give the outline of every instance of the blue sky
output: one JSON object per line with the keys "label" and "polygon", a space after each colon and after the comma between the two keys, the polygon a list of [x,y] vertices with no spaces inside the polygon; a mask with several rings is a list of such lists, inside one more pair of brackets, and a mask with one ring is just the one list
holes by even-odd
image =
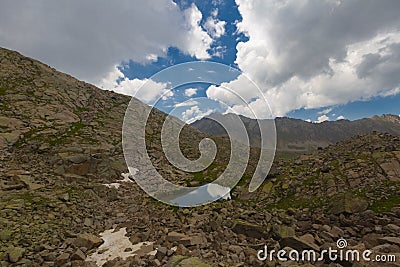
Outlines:
{"label": "blue sky", "polygon": [[[144,102],[151,103],[163,96],[156,107],[188,121],[200,118],[214,112],[234,112],[247,116],[287,116],[315,122],[345,118],[352,120],[386,113],[400,114],[400,19],[398,15],[400,0],[377,1],[289,0],[284,2],[279,0],[229,0],[225,1],[161,0],[154,1],[126,0],[111,3],[106,0],[71,1],[60,3],[49,0],[32,1],[26,0],[16,1],[7,0],[0,2],[0,46],[15,50],[44,62],[58,69],[102,88],[137,97]],[[215,84],[200,82],[182,85],[170,91],[174,82],[155,79],[154,75],[164,69],[181,63],[204,60],[225,64],[241,71],[227,81],[224,76]],[[189,75],[182,71],[170,79],[179,79],[179,75]],[[239,95],[246,103],[239,102],[235,94]],[[140,89],[144,84],[148,85],[146,91]],[[255,89],[250,80],[260,88]],[[269,106],[264,103],[263,98],[267,99]],[[21,14],[16,21],[15,13]]]}
{"label": "blue sky", "polygon": [[[390,113],[391,114],[400,114],[399,104],[400,102],[400,94],[385,97],[379,96],[374,96],[362,101],[350,101],[346,103],[316,108],[303,108],[295,109],[285,114],[285,116],[311,121],[335,120],[344,118],[352,120]],[[212,55],[208,60],[223,63],[238,68],[238,66],[235,62],[237,52],[236,47],[239,42],[246,42],[249,38],[242,33],[237,31],[236,23],[242,19],[235,1],[222,1],[213,4],[208,1],[175,1],[181,9],[189,8],[194,3],[201,12],[203,17],[200,23],[203,25],[208,17],[212,16],[213,11],[218,10],[218,14],[216,18],[226,22],[224,35],[214,42],[209,50],[211,55],[213,50],[219,47],[223,47],[221,54],[217,56]],[[146,64],[130,61],[120,69],[127,78],[132,79],[136,78],[141,79],[148,78],[165,68],[177,64],[197,60],[196,57],[188,55],[181,51],[175,47],[170,47],[165,57],[158,57],[156,61]],[[197,92],[193,97],[207,97],[206,92],[209,84],[196,84]],[[172,110],[171,106],[167,104],[163,105],[159,104],[157,107],[166,112],[170,112]],[[186,96],[177,94],[174,101],[188,101]],[[180,91],[194,86],[186,85],[176,90]],[[182,107],[174,111],[174,115],[179,116],[179,112],[182,112]],[[224,112],[220,109],[216,109],[215,112]]]}

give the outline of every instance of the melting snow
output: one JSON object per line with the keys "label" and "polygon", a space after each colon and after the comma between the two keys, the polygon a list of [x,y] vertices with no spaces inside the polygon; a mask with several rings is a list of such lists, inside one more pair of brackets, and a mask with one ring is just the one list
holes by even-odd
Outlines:
{"label": "melting snow", "polygon": [[133,245],[130,241],[126,234],[126,228],[122,228],[114,233],[115,229],[107,230],[100,234],[100,235],[104,242],[95,252],[87,257],[85,261],[91,261],[95,262],[99,266],[103,266],[107,262],[119,257],[124,260],[129,257],[136,255],[141,255],[146,254],[155,255],[156,251],[157,250],[153,250],[153,242],[141,242],[137,244]]}
{"label": "melting snow", "polygon": [[[124,178],[121,180],[117,180],[116,182],[108,184],[102,184],[105,186],[109,188],[114,188],[118,189],[120,186],[122,182],[128,182],[126,183],[132,182],[134,181],[130,178],[132,177],[130,173],[121,173],[121,176]],[[132,171],[133,175],[137,173],[136,172],[139,170],[133,168],[129,170]]]}

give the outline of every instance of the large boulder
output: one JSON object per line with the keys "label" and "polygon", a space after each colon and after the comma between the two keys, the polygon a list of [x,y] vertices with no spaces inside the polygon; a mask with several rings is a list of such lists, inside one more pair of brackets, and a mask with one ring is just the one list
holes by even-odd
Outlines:
{"label": "large boulder", "polygon": [[354,196],[350,193],[346,193],[346,194],[339,196],[331,201],[331,204],[330,211],[334,214],[349,213],[347,214],[359,213],[365,211],[368,207],[368,201],[360,197]]}
{"label": "large boulder", "polygon": [[99,246],[105,241],[95,235],[87,233],[83,233],[85,234],[79,234],[74,240],[72,244],[76,247],[79,248],[84,247],[90,250],[91,249]]}
{"label": "large boulder", "polygon": [[283,238],[279,241],[281,248],[288,247],[298,250],[296,251],[309,250],[319,251],[320,249],[316,244],[307,242],[306,240],[294,236],[290,237]]}
{"label": "large boulder", "polygon": [[246,236],[255,238],[259,239],[263,237],[266,235],[263,227],[259,225],[241,220],[236,220],[232,228],[233,232],[240,234],[246,235]]}

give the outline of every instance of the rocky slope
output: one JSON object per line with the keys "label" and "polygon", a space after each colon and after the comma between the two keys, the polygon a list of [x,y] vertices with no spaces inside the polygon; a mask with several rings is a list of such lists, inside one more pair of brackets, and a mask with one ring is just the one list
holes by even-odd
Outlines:
{"label": "rocky slope", "polygon": [[[353,121],[346,120],[328,121],[321,123],[310,123],[302,120],[284,117],[275,119],[277,135],[277,148],[278,152],[300,152],[302,153],[312,151],[320,147],[324,147],[346,139],[356,135],[372,133],[374,131],[396,135],[400,135],[400,116],[387,114]],[[202,119],[194,122],[192,125],[205,133],[218,136],[222,136],[226,134],[225,130],[213,121],[207,118]],[[260,134],[258,125],[256,120],[251,119],[241,116],[249,135],[250,141],[253,146],[260,146]],[[224,121],[229,121],[229,114],[225,115],[217,114],[213,114],[210,116],[217,116]],[[261,124],[265,123],[262,119]]]}
{"label": "rocky slope", "polygon": [[[265,246],[276,250],[290,247],[301,250],[309,247],[319,251],[330,246],[335,247],[337,238],[346,238],[349,248],[373,249],[375,254],[396,254],[400,260],[400,214],[399,187],[400,141],[398,137],[382,134],[360,136],[294,160],[277,160],[271,173],[261,189],[251,194],[246,192],[250,168],[239,186],[232,192],[233,200],[215,202],[209,205],[193,208],[177,208],[160,203],[149,197],[130,179],[116,183],[126,171],[121,146],[121,129],[123,117],[129,98],[111,92],[103,91],[59,72],[39,62],[8,50],[0,49],[0,97],[1,101],[0,128],[1,151],[0,174],[0,266],[266,266],[305,266],[305,263],[274,261],[261,262],[257,258],[257,251]],[[198,184],[213,179],[224,167],[228,145],[225,138],[216,138],[216,143],[224,149],[212,168],[204,172],[191,175],[180,172],[169,165],[160,153],[157,133],[164,114],[155,111],[149,124],[149,150],[153,158],[153,162],[160,172],[168,172],[176,183]],[[206,136],[190,127],[185,127],[181,142],[185,155],[196,158],[197,141]],[[327,260],[307,266],[384,266],[373,262],[367,263],[331,262]],[[122,249],[102,262],[97,257],[109,254],[107,233],[116,233],[118,242],[110,247]]]}

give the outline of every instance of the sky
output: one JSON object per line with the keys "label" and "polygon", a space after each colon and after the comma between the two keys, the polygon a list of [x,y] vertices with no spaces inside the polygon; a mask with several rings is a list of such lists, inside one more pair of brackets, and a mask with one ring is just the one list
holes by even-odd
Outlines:
{"label": "sky", "polygon": [[[133,0],[110,1],[106,0],[68,1],[36,0],[1,0],[0,5],[0,46],[18,51],[101,88],[133,96],[164,111],[190,122],[215,112],[233,112],[251,117],[287,116],[315,122],[329,120],[348,119],[352,120],[387,113],[400,115],[400,0],[354,0],[350,1],[330,0],[214,0],[210,1],[190,0],[155,0],[151,1]],[[157,79],[154,75],[163,70],[178,64],[193,61],[209,61],[224,64],[238,71],[227,80],[223,77],[214,84],[196,81],[192,83],[171,87],[172,82]],[[236,94],[240,95],[243,101],[238,101]]]}

